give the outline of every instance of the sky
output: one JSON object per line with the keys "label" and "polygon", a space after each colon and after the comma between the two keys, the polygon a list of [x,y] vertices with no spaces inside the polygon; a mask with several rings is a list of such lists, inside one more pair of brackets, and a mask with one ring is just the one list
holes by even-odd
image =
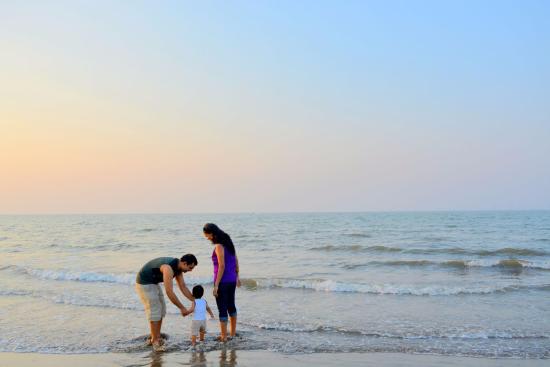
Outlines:
{"label": "sky", "polygon": [[550,209],[550,1],[136,1],[0,1],[0,214],[372,211]]}

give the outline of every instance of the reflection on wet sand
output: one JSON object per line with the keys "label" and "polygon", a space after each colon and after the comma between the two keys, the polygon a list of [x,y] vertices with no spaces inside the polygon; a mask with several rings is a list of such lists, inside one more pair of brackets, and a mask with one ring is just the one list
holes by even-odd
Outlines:
{"label": "reflection on wet sand", "polygon": [[[149,367],[156,367],[171,366],[175,362],[172,358],[179,358],[183,355],[174,353],[154,353],[154,352],[149,355],[150,359]],[[179,362],[178,364],[195,367],[200,367],[215,366],[212,360],[208,364],[207,355],[203,350],[198,350],[190,353],[189,363]],[[227,349],[225,347],[219,351],[219,367],[235,367],[237,364],[237,354],[235,349]],[[216,353],[211,351],[207,353],[211,358]]]}
{"label": "reflection on wet sand", "polygon": [[163,363],[163,355],[162,353],[158,353],[152,352],[150,356],[151,356],[151,362],[150,367],[162,367]]}
{"label": "reflection on wet sand", "polygon": [[207,366],[207,362],[205,354],[202,350],[198,352],[192,352],[190,360],[190,365],[196,367],[205,367]]}
{"label": "reflection on wet sand", "polygon": [[237,362],[236,361],[237,359],[236,350],[234,349],[229,350],[229,354],[226,348],[225,348],[221,350],[220,357],[219,366],[222,367],[232,367],[236,366]]}

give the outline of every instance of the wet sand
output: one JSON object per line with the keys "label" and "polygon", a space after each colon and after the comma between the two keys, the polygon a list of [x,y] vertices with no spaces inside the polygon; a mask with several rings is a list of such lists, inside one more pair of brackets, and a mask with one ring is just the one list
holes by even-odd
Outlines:
{"label": "wet sand", "polygon": [[135,367],[140,366],[163,367],[189,366],[198,367],[215,366],[226,367],[261,366],[266,367],[287,366],[294,367],[317,366],[380,366],[394,366],[398,367],[413,366],[459,366],[506,367],[519,366],[540,367],[549,365],[547,360],[497,359],[447,356],[402,354],[396,353],[322,353],[296,355],[287,355],[263,351],[242,351],[231,349],[218,350],[220,351],[183,353],[178,352],[162,353],[116,353],[94,354],[77,354],[71,355],[63,354],[15,353],[0,353],[0,366],[39,367],[77,367],[116,366]]}

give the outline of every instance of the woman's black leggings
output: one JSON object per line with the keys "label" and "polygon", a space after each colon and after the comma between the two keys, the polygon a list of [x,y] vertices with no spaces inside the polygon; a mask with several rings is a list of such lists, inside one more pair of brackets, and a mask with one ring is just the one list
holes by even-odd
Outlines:
{"label": "woman's black leggings", "polygon": [[235,304],[235,298],[236,282],[232,282],[228,283],[220,283],[218,287],[218,295],[216,299],[219,315],[219,322],[228,322],[228,316],[233,317],[237,315],[237,312]]}

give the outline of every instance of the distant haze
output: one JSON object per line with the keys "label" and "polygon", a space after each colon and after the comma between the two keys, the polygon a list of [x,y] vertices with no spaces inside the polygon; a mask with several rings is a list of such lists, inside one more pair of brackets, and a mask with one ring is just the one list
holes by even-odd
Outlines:
{"label": "distant haze", "polygon": [[435,210],[490,209],[550,209],[550,1],[271,1],[191,2],[175,1],[26,1],[0,3],[0,213],[91,213]]}

